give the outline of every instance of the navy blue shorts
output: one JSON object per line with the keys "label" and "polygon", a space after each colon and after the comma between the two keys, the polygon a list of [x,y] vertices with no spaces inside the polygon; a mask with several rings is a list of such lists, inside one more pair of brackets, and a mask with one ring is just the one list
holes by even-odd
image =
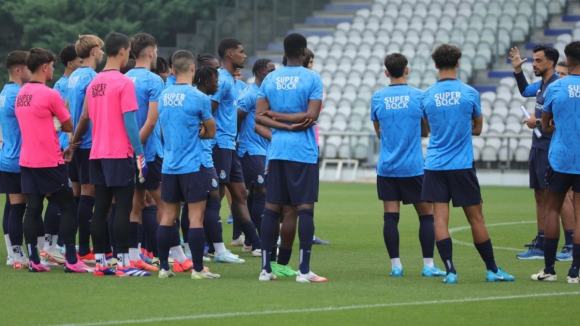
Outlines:
{"label": "navy blue shorts", "polygon": [[531,189],[547,189],[546,176],[547,168],[549,165],[548,155],[548,151],[546,150],[535,148],[531,148],[529,158],[529,181]]}
{"label": "navy blue shorts", "polygon": [[69,178],[68,172],[64,164],[61,164],[56,167],[42,168],[33,168],[21,167],[21,176],[22,194],[39,194],[44,195],[58,192],[63,188],[68,191],[72,191],[72,184]]}
{"label": "navy blue shorts", "polygon": [[212,156],[215,168],[218,174],[220,184],[238,183],[242,183],[244,182],[242,170],[241,165],[239,159],[235,150],[218,148],[220,147],[216,144],[212,150]]}
{"label": "navy blue shorts", "polygon": [[135,184],[135,167],[134,158],[125,158],[123,159],[96,159],[90,160],[90,180],[92,185],[104,185],[108,187],[122,187]]}
{"label": "navy blue shorts", "polygon": [[447,170],[438,171],[425,170],[421,199],[424,201],[438,203],[448,203],[451,199],[454,207],[462,207],[476,205],[480,204],[482,200],[479,183],[477,177],[475,168],[469,169]]}
{"label": "navy blue shorts", "polygon": [[219,186],[217,173],[215,168],[213,167],[209,167],[211,168],[206,168],[206,172],[208,176],[209,188],[208,192],[219,191]]}
{"label": "navy blue shorts", "polygon": [[66,164],[67,169],[69,174],[69,178],[70,178],[72,182],[78,183],[79,181],[79,173],[77,167],[77,162],[76,164],[77,157],[76,152],[75,154],[69,163]]}
{"label": "navy blue shorts", "polygon": [[22,194],[21,179],[21,173],[15,173],[0,171],[0,193],[5,194]]}
{"label": "navy blue shorts", "polygon": [[318,201],[319,185],[319,173],[318,164],[311,164],[281,160],[269,160],[268,180],[266,194],[266,202],[275,204],[296,206],[303,204],[311,204]]}
{"label": "navy blue shorts", "polygon": [[[161,183],[162,175],[161,171],[163,162],[161,158],[156,155],[154,161],[147,162],[148,170],[146,178],[144,183],[136,182],[136,189],[141,190],[154,190],[158,189]],[[137,181],[139,172],[137,168],[135,168],[135,175]]]}
{"label": "navy blue shorts", "polygon": [[161,192],[161,197],[163,201],[170,203],[179,203],[177,202],[194,203],[206,200],[210,184],[208,174],[205,168],[201,166],[199,171],[185,174],[162,174],[162,178],[163,186]]}
{"label": "navy blue shorts", "polygon": [[264,179],[265,165],[266,157],[262,155],[249,155],[247,152],[244,156],[239,158],[242,167],[243,177],[246,189],[250,190],[254,187],[265,187]]}
{"label": "navy blue shorts", "polygon": [[421,198],[423,179],[423,175],[412,177],[384,177],[377,175],[377,186],[378,198],[383,201],[395,201],[397,202],[402,201],[404,205],[418,203],[422,202]]}
{"label": "navy blue shorts", "polygon": [[90,154],[91,149],[80,149],[80,148],[75,151],[73,158],[75,159],[76,169],[78,176],[77,180],[81,185],[86,184],[90,184],[89,160]]}
{"label": "navy blue shorts", "polygon": [[574,192],[580,192],[580,174],[572,174],[559,172],[555,171],[549,165],[546,174],[546,181],[548,189],[553,193],[560,194],[566,194],[571,187]]}

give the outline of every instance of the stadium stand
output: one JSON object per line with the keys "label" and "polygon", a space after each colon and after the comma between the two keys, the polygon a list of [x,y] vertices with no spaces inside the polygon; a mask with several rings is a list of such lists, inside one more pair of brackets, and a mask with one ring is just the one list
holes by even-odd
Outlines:
{"label": "stadium stand", "polygon": [[[536,100],[523,98],[519,93],[507,55],[511,46],[519,46],[522,56],[531,57],[531,49],[537,44],[552,44],[563,54],[565,44],[580,37],[580,7],[565,0],[536,0],[535,18],[532,0],[376,0],[372,2],[351,0],[347,3],[336,0],[325,6],[324,11],[316,12],[300,28],[288,32],[298,32],[308,37],[308,44],[315,54],[314,69],[321,74],[325,91],[323,107],[318,125],[323,135],[321,142],[321,155],[323,159],[352,159],[367,160],[371,166],[375,158],[371,154],[377,149],[373,143],[374,131],[369,115],[369,103],[372,93],[388,84],[384,74],[383,58],[389,52],[400,52],[408,57],[410,69],[408,84],[424,90],[438,79],[429,54],[437,44],[450,43],[460,46],[463,53],[459,74],[460,79],[480,90],[484,122],[483,138],[473,138],[475,160],[483,162],[527,162],[531,141],[531,130],[523,127],[520,106],[524,105],[531,112]],[[268,46],[268,56],[280,62],[283,49],[282,44],[273,43]],[[537,80],[529,63],[522,68],[530,82]],[[358,133],[357,136],[344,136],[348,132]],[[428,142],[425,138],[422,145],[426,148]],[[329,25],[335,25],[334,31],[328,29]]]}

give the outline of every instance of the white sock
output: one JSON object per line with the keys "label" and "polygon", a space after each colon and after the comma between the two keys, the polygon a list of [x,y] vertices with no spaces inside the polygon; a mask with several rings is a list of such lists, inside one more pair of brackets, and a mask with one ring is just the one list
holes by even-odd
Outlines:
{"label": "white sock", "polygon": [[393,258],[392,260],[391,258],[391,263],[393,268],[395,267],[402,268],[402,264],[401,263],[400,258]]}
{"label": "white sock", "polygon": [[171,247],[170,250],[171,254],[172,254],[174,259],[181,263],[185,261],[187,258],[185,254],[181,245],[177,245],[179,246]]}
{"label": "white sock", "polygon": [[141,250],[141,244],[139,241],[137,249],[139,249],[140,252]]}
{"label": "white sock", "polygon": [[190,255],[192,254],[188,244],[186,243],[184,243],[184,250],[185,254]]}
{"label": "white sock", "polygon": [[43,250],[45,245],[45,236],[41,236],[37,238],[37,247],[39,251]]}
{"label": "white sock", "polygon": [[131,260],[136,261],[141,260],[140,254],[140,250],[136,248],[129,248],[129,252],[128,255],[130,259]]}
{"label": "white sock", "polygon": [[14,245],[16,246],[12,246],[9,251],[8,250],[9,255],[13,260],[22,262],[24,257],[23,250],[22,246]]}
{"label": "white sock", "polygon": [[95,258],[96,264],[98,264],[103,266],[107,265],[106,264],[105,254],[99,253],[95,253]]}
{"label": "white sock", "polygon": [[127,253],[123,253],[125,254],[118,253],[117,258],[117,266],[125,267],[130,265],[130,255]]}
{"label": "white sock", "polygon": [[8,254],[8,258],[9,257],[13,259],[14,259],[14,254],[13,256],[12,251],[13,247],[12,247],[10,239],[8,234],[5,234],[4,237],[5,238],[6,250]]}
{"label": "white sock", "polygon": [[423,258],[424,267],[425,266],[426,266],[430,268],[433,268],[434,267],[433,258]]}
{"label": "white sock", "polygon": [[213,243],[215,251],[215,254],[220,254],[227,251],[225,246],[223,242],[219,243]]}
{"label": "white sock", "polygon": [[54,234],[52,235],[48,235],[50,236],[50,240],[48,244],[46,245],[45,243],[45,247],[48,247],[48,250],[56,250],[57,240],[58,235]]}
{"label": "white sock", "polygon": [[50,249],[50,244],[52,241],[52,235],[48,234],[45,234],[45,242],[43,248],[46,252],[47,251]]}

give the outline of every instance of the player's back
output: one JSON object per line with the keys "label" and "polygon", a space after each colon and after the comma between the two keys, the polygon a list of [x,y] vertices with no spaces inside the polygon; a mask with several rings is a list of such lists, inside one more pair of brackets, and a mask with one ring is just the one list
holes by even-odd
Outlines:
{"label": "player's back", "polygon": [[0,125],[3,137],[2,148],[0,152],[0,170],[7,172],[17,173],[21,170],[18,163],[20,155],[22,139],[19,125],[15,113],[15,104],[16,98],[21,87],[17,83],[10,82],[4,86],[0,95]]}
{"label": "player's back", "polygon": [[377,170],[378,175],[386,177],[411,177],[423,174],[423,157],[421,141],[421,128],[422,114],[420,103],[422,91],[405,84],[399,84],[386,87],[373,94],[371,105],[371,120],[380,123],[381,148]]}
{"label": "player's back", "polygon": [[93,125],[92,133],[93,143],[91,150],[90,159],[105,159],[109,158],[113,159],[133,157],[133,148],[129,140],[127,132],[125,127],[123,114],[129,112],[137,110],[137,104],[135,94],[135,87],[132,81],[127,77],[116,70],[108,70],[99,73],[90,84],[87,90],[88,108],[89,117]]}
{"label": "player's back", "polygon": [[431,136],[425,160],[425,169],[432,170],[444,170],[467,169],[473,167],[472,128],[472,119],[481,115],[481,110],[479,93],[468,85],[456,79],[442,79],[425,91],[421,99],[421,106],[424,117],[429,121]]}
{"label": "player's back", "polygon": [[[73,132],[75,131],[83,111],[83,107],[88,85],[98,75],[90,66],[82,66],[77,69],[69,76],[68,83],[67,97],[73,124]],[[91,126],[89,123],[89,128],[81,139],[81,144],[80,148],[89,148],[92,146],[91,137]]]}
{"label": "player's back", "polygon": [[[290,114],[295,113],[302,113],[308,111],[308,104],[309,100],[322,100],[322,84],[320,76],[315,72],[307,69],[301,66],[287,66],[276,70],[267,75],[262,84],[258,98],[266,98],[270,105],[272,111]],[[304,131],[295,132],[273,129],[272,134],[271,145],[270,160],[286,160],[313,164],[317,163],[318,155],[318,149],[314,127],[312,127]]]}
{"label": "player's back", "polygon": [[204,159],[201,140],[199,137],[199,127],[203,120],[211,119],[211,103],[209,97],[187,84],[174,84],[164,90],[161,94],[159,102],[159,119],[164,138],[164,161],[162,172],[170,174],[180,174],[194,172],[198,171]]}

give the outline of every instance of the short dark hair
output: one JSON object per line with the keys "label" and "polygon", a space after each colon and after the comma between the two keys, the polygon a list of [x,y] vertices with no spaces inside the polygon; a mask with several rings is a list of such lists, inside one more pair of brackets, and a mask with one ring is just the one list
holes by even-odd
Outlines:
{"label": "short dark hair", "polygon": [[139,33],[135,35],[130,39],[131,47],[131,52],[136,59],[140,56],[142,51],[148,47],[157,47],[158,43],[155,38],[151,35],[146,33]]}
{"label": "short dark hair", "polygon": [[187,72],[191,64],[195,64],[195,60],[193,54],[190,52],[186,50],[179,50],[174,53],[172,57],[173,66],[173,70],[174,69],[179,73]]}
{"label": "short dark hair", "polygon": [[303,67],[306,68],[307,68],[309,64],[311,59],[314,59],[315,55],[314,54],[309,48],[305,48],[305,52],[306,56],[304,61],[303,63]]}
{"label": "short dark hair", "polygon": [[240,41],[234,38],[225,38],[220,41],[220,42],[218,46],[218,55],[223,59],[227,51],[231,49],[235,49],[242,44]]}
{"label": "short dark hair", "polygon": [[261,58],[263,59],[258,59],[254,64],[252,68],[252,74],[255,76],[261,71],[266,68],[267,64],[271,62],[272,62],[272,60],[265,58]]}
{"label": "short dark hair", "polygon": [[172,58],[172,57],[175,52],[172,52],[169,56],[167,60],[169,67],[170,68],[172,68],[172,63],[173,65]]}
{"label": "short dark hair", "polygon": [[120,68],[120,72],[123,74],[127,73],[129,70],[133,69],[136,65],[136,60],[132,58],[129,58],[125,67]]}
{"label": "short dark hair", "polygon": [[75,49],[75,45],[73,44],[69,44],[62,49],[59,55],[60,62],[66,67],[70,61],[71,61],[75,60],[78,56]]}
{"label": "short dark hair", "polygon": [[158,56],[155,68],[152,70],[155,74],[159,74],[161,72],[167,72],[169,69],[169,65],[167,61],[162,57]]}
{"label": "short dark hair", "polygon": [[553,61],[553,67],[555,68],[559,58],[559,54],[558,50],[553,47],[546,45],[536,45],[533,49],[533,53],[537,53],[538,52],[543,51],[545,56],[548,60]]}
{"label": "short dark hair", "polygon": [[201,66],[196,69],[195,74],[193,80],[193,84],[198,85],[204,85],[212,76],[218,77],[218,72],[216,68],[205,66]]}
{"label": "short dark hair", "polygon": [[456,67],[458,62],[462,55],[461,50],[457,46],[449,44],[442,44],[438,45],[432,53],[431,56],[433,60],[439,69],[452,69]]}
{"label": "short dark hair", "polygon": [[208,66],[210,61],[214,60],[218,60],[214,55],[207,53],[203,53],[205,54],[198,54],[197,58],[196,59],[197,66]]}
{"label": "short dark hair", "polygon": [[579,41],[575,41],[566,45],[564,52],[568,61],[570,62],[571,66],[577,67],[576,66],[580,65],[580,43]]}
{"label": "short dark hair", "polygon": [[130,46],[130,39],[125,35],[120,33],[112,32],[107,38],[105,42],[105,52],[108,57],[113,57],[118,55],[121,49],[128,49]]}
{"label": "short dark hair", "polygon": [[48,64],[55,61],[56,63],[57,59],[55,54],[49,50],[44,49],[40,48],[31,48],[28,53],[26,61],[26,65],[32,74],[37,71],[43,64]]}
{"label": "short dark hair", "polygon": [[391,77],[395,78],[399,78],[403,76],[406,68],[408,64],[408,60],[403,54],[399,53],[393,53],[386,56],[384,60],[384,64],[387,70]]}
{"label": "short dark hair", "polygon": [[17,50],[9,53],[6,60],[6,68],[10,73],[11,69],[17,66],[22,66],[26,65],[27,55],[28,57],[28,52],[19,50]]}
{"label": "short dark hair", "polygon": [[284,50],[286,58],[298,58],[307,47],[307,42],[306,38],[302,35],[297,33],[290,33],[284,40]]}

